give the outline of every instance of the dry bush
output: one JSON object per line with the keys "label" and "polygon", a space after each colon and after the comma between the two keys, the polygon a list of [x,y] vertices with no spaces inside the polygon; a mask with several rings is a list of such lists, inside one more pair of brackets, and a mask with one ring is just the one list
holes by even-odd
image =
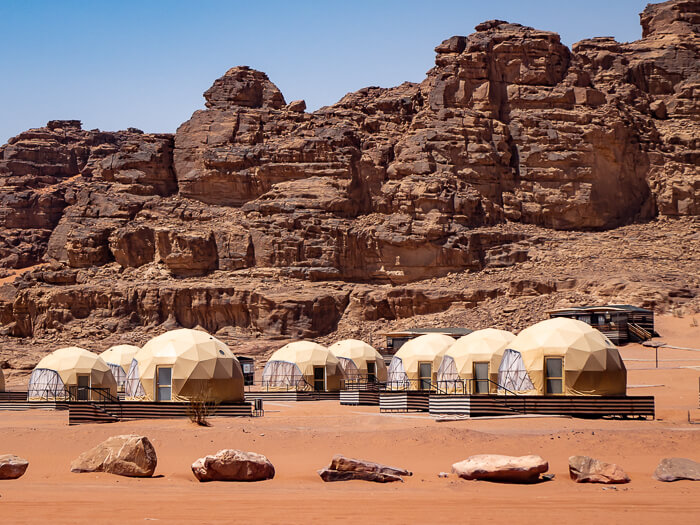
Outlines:
{"label": "dry bush", "polygon": [[201,392],[189,398],[189,402],[187,410],[187,415],[192,422],[198,425],[207,427],[211,425],[208,419],[215,411],[217,403],[213,401],[208,391],[199,391]]}

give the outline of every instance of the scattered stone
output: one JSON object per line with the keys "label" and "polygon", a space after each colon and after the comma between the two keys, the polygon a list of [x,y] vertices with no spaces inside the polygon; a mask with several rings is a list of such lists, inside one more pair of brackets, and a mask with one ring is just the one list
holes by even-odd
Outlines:
{"label": "scattered stone", "polygon": [[9,454],[4,455],[0,455],[0,480],[5,480],[16,479],[24,475],[29,465],[28,461],[15,455]]}
{"label": "scattered stone", "polygon": [[93,448],[83,453],[71,463],[71,472],[79,473],[92,472],[103,472],[130,477],[149,477],[153,475],[157,464],[157,456],[153,446],[147,437],[135,435],[121,435],[111,437]]}
{"label": "scattered stone", "polygon": [[405,469],[388,466],[368,461],[349,458],[341,455],[335,455],[332,460],[329,466],[318,471],[322,479],[327,482],[337,481],[360,480],[378,482],[383,483],[397,481],[403,481],[402,476],[412,476],[412,472]]}
{"label": "scattered stone", "polygon": [[274,478],[275,472],[274,467],[267,457],[261,454],[233,449],[223,449],[214,454],[197,459],[192,465],[192,472],[200,482],[213,481],[260,481]]}
{"label": "scattered stone", "polygon": [[535,455],[521,456],[519,457],[489,454],[471,456],[465,460],[452,465],[452,471],[462,478],[469,480],[504,481],[515,482],[530,482],[537,481],[540,475],[548,470],[548,463],[542,457]]}
{"label": "scattered stone", "polygon": [[700,481],[700,463],[694,461],[686,458],[663,458],[653,474],[654,479],[665,482],[669,482],[683,480]]}
{"label": "scattered stone", "polygon": [[569,470],[571,479],[578,483],[598,483],[609,484],[628,483],[630,479],[623,469],[615,464],[602,462],[593,458],[586,456],[571,456],[569,459]]}
{"label": "scattered stone", "polygon": [[440,472],[439,474],[438,472],[438,477],[441,478],[447,478],[449,477],[449,473],[445,472]]}

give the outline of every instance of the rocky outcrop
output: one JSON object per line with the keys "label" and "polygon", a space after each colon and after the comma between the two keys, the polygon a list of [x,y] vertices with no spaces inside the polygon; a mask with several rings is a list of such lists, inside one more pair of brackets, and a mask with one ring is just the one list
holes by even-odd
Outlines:
{"label": "rocky outcrop", "polygon": [[20,478],[27,470],[29,463],[27,460],[12,454],[6,454],[4,455],[0,455],[0,480],[7,480]]}
{"label": "rocky outcrop", "polygon": [[153,475],[157,464],[157,459],[155,449],[147,437],[135,435],[119,435],[110,438],[91,449],[83,453],[71,463],[71,472],[77,473],[96,472],[101,472],[130,477],[149,477]]}
{"label": "rocky outcrop", "polygon": [[326,482],[345,481],[356,480],[369,481],[382,483],[398,481],[403,481],[402,476],[412,476],[411,472],[405,469],[397,468],[363,460],[354,459],[339,455],[335,455],[332,460],[329,466],[318,471],[319,476]]}
{"label": "rocky outcrop", "polygon": [[223,449],[213,455],[209,455],[198,459],[192,464],[192,472],[200,482],[213,481],[260,481],[274,478],[275,472],[274,466],[264,455],[232,449]]}
{"label": "rocky outcrop", "polygon": [[501,481],[526,483],[537,481],[542,474],[548,471],[548,462],[539,456],[533,455],[516,457],[510,456],[487,454],[471,456],[465,460],[452,465],[452,472],[464,479],[473,480]]}
{"label": "rocky outcrop", "polygon": [[[205,92],[206,109],[198,111],[172,135],[144,133],[134,128],[116,132],[83,130],[79,121],[51,121],[45,127],[25,131],[0,148],[0,268],[27,268],[46,261],[52,265],[17,284],[12,301],[2,298],[3,332],[23,336],[60,329],[73,320],[112,314],[108,327],[119,330],[159,323],[170,317],[183,325],[254,327],[268,334],[322,334],[335,327],[355,283],[350,313],[362,309],[359,319],[372,321],[443,312],[456,305],[470,308],[486,299],[530,297],[556,292],[554,285],[521,277],[506,285],[473,284],[472,274],[506,268],[530,268],[544,257],[538,247],[553,231],[601,231],[653,218],[700,216],[700,72],[697,0],[674,0],[648,6],[641,16],[643,38],[624,44],[607,37],[582,40],[568,49],[555,33],[498,20],[483,22],[470,36],[453,36],[436,47],[435,65],[421,83],[405,83],[392,88],[368,87],[347,95],[335,104],[309,113],[303,100],[289,103],[265,73],[246,67],[232,67]],[[200,299],[211,308],[207,290],[214,279],[219,291],[244,282],[233,294],[237,302],[216,307],[217,314],[185,313],[179,305]],[[335,292],[319,286],[293,293],[282,290],[284,282],[337,281]],[[462,283],[447,290],[416,282],[444,278],[463,273]],[[259,312],[249,292],[264,288]],[[188,278],[188,292],[179,288]]]}
{"label": "rocky outcrop", "polygon": [[627,483],[631,480],[622,468],[615,464],[607,463],[585,456],[571,456],[569,459],[569,471],[571,479],[578,483],[593,483],[614,484]]}
{"label": "rocky outcrop", "polygon": [[665,482],[670,482],[682,480],[700,481],[700,463],[686,458],[664,458],[657,467],[653,475],[654,479]]}

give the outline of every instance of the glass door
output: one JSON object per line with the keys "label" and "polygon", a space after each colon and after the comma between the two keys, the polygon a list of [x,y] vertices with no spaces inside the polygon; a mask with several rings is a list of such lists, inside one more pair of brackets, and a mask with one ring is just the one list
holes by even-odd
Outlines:
{"label": "glass door", "polygon": [[314,367],[314,391],[325,391],[325,367]]}
{"label": "glass door", "polygon": [[545,382],[546,394],[563,394],[563,358],[555,358],[545,357]]}
{"label": "glass door", "polygon": [[367,365],[367,379],[368,383],[376,383],[376,363],[372,362],[368,362]]}
{"label": "glass door", "polygon": [[473,365],[473,375],[474,379],[473,386],[473,394],[489,394],[489,362],[475,362]]}
{"label": "glass door", "polygon": [[90,397],[90,382],[91,376],[88,374],[77,374],[77,399],[80,401],[88,401]]}
{"label": "glass door", "polygon": [[157,383],[156,387],[157,401],[172,401],[172,367],[159,367],[157,370]]}
{"label": "glass door", "polygon": [[420,390],[428,391],[431,389],[432,377],[432,363],[428,362],[419,363],[419,386]]}

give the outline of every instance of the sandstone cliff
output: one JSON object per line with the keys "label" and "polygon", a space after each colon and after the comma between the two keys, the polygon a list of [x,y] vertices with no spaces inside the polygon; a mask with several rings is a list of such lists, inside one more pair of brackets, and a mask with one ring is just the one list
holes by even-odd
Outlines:
{"label": "sandstone cliff", "polygon": [[[202,326],[210,330],[243,329],[268,336],[317,337],[334,332],[349,319],[371,322],[444,312],[457,305],[473,307],[533,289],[532,297],[576,288],[582,300],[607,297],[591,289],[622,276],[646,282],[643,294],[629,281],[615,297],[660,306],[698,304],[697,222],[700,211],[700,0],[676,0],[648,6],[641,15],[643,39],[623,44],[605,36],[582,41],[567,49],[556,34],[498,20],[479,23],[474,34],[449,38],[436,47],[435,65],[420,84],[406,83],[394,88],[368,87],[310,114],[303,101],[288,102],[266,74],[246,67],[232,67],[205,92],[206,109],[198,111],[172,135],[82,130],[79,121],[50,121],[46,127],[23,132],[0,149],[0,279],[32,266],[21,278],[0,287],[0,333],[10,337],[42,337],[92,326],[90,333],[107,335],[173,325]],[[611,268],[601,253],[628,239],[604,236],[636,223],[638,242],[656,251],[654,230],[677,231],[680,252],[670,261],[655,259],[657,267]],[[598,239],[606,250],[589,249],[589,259],[577,272],[542,247],[554,241],[574,261],[588,239]],[[674,264],[686,269],[686,281],[661,277]],[[602,272],[591,281],[589,263]],[[628,248],[642,260],[650,255]]]}

